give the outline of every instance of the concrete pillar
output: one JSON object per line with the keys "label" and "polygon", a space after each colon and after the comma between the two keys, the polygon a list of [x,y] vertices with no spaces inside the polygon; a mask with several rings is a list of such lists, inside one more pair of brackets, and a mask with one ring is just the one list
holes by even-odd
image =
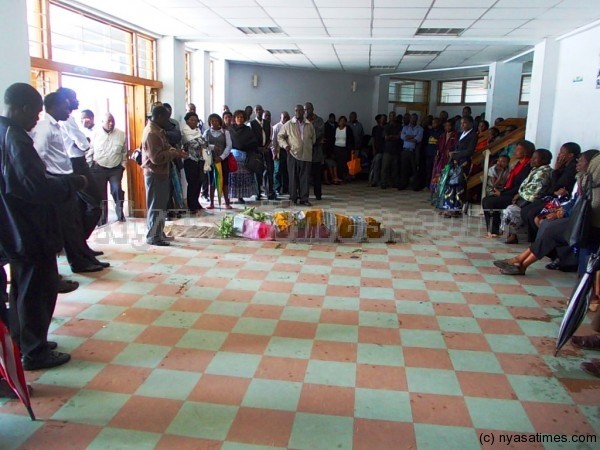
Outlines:
{"label": "concrete pillar", "polygon": [[157,71],[158,79],[163,82],[163,87],[159,95],[159,100],[170,104],[173,109],[172,117],[178,121],[182,121],[186,111],[185,86],[185,48],[184,43],[171,36],[166,36],[158,40],[157,45],[157,53],[158,57],[157,66]]}
{"label": "concrete pillar", "polygon": [[535,46],[532,71],[531,88],[528,112],[525,138],[535,143],[538,148],[550,148],[555,104],[555,92],[557,80],[557,70],[559,59],[559,43],[553,40],[545,40]]}
{"label": "concrete pillar", "polygon": [[6,1],[2,3],[2,12],[0,15],[0,28],[5,38],[0,39],[0,55],[2,55],[2,64],[0,64],[0,104],[3,104],[3,97],[5,89],[14,83],[19,82],[29,83],[31,70],[30,62],[29,47],[27,13],[27,6],[25,1]]}
{"label": "concrete pillar", "polygon": [[497,62],[490,64],[488,79],[489,83],[485,114],[486,120],[492,124],[497,117],[512,118],[518,117],[519,100],[522,70],[522,63],[511,62],[507,63]]}

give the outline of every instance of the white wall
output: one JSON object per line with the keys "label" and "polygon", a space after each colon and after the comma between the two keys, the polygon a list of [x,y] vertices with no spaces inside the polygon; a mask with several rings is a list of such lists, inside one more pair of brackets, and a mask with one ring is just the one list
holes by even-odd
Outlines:
{"label": "white wall", "polygon": [[[562,143],[570,141],[577,142],[585,150],[592,148],[600,149],[600,87],[597,80],[600,69],[600,25],[592,29],[562,40],[560,45],[555,94],[555,104],[551,130],[550,150],[557,151]],[[582,81],[574,82],[578,77],[582,77]]]}
{"label": "white wall", "polygon": [[10,85],[17,82],[30,83],[30,62],[28,42],[27,7],[25,1],[2,1],[2,12],[0,15],[0,28],[4,37],[0,42],[0,53],[2,60],[0,67],[0,104],[3,104],[4,92]]}
{"label": "white wall", "polygon": [[[336,116],[343,115],[347,117],[351,111],[355,111],[367,134],[369,134],[374,123],[373,99],[376,94],[374,77],[370,76],[296,69],[290,69],[230,62],[228,62],[228,80],[225,91],[226,95],[225,103],[233,110],[242,109],[247,105],[261,104],[265,109],[271,111],[273,121],[277,122],[281,111],[286,110],[293,116],[294,106],[308,101],[313,103],[316,113],[325,120],[332,111]],[[255,89],[251,83],[253,74],[258,75],[258,85]],[[356,92],[352,92],[351,86],[354,80],[357,84]]]}
{"label": "white wall", "polygon": [[171,36],[166,36],[159,39],[157,43],[157,53],[158,57],[157,66],[157,71],[158,79],[163,82],[163,87],[159,94],[159,100],[164,103],[169,103],[173,110],[172,117],[178,121],[182,120],[186,110],[185,87],[185,47],[183,42],[178,40]]}

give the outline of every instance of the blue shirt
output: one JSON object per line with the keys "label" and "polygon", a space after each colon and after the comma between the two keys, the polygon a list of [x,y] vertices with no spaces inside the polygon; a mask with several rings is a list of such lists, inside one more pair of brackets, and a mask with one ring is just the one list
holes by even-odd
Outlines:
{"label": "blue shirt", "polygon": [[[403,141],[403,149],[414,150],[417,146],[422,140],[423,136],[423,128],[418,125],[414,126],[410,124],[406,125],[402,128],[401,137]],[[413,136],[415,140],[414,142],[411,141],[407,141],[407,136]]]}

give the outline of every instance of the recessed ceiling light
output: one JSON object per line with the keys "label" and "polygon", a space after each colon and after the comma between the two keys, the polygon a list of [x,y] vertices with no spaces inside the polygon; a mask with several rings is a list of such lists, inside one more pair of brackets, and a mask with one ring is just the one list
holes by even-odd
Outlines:
{"label": "recessed ceiling light", "polygon": [[371,64],[370,69],[381,70],[391,70],[396,68],[398,66],[392,65],[372,65]]}
{"label": "recessed ceiling light", "polygon": [[266,50],[272,54],[302,54],[302,51],[297,49],[268,49]]}
{"label": "recessed ceiling light", "polygon": [[407,50],[404,55],[407,56],[428,56],[433,55],[438,56],[441,52],[442,51],[422,50]]}
{"label": "recessed ceiling light", "polygon": [[419,28],[416,33],[416,35],[421,36],[459,36],[466,30],[463,28]]}
{"label": "recessed ceiling light", "polygon": [[284,32],[278,27],[237,27],[241,32],[247,35],[254,35],[275,34],[280,34]]}

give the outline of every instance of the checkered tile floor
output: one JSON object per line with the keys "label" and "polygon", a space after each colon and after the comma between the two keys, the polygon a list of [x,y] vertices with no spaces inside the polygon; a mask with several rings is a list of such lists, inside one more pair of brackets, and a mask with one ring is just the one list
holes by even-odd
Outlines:
{"label": "checkered tile floor", "polygon": [[[32,423],[18,401],[0,401],[0,449],[255,449],[259,448],[328,449],[481,448],[479,434],[485,431],[499,437],[501,433],[600,434],[600,381],[586,375],[578,367],[581,361],[594,355],[566,346],[558,358],[553,356],[554,341],[566,301],[575,281],[574,274],[549,272],[538,262],[525,277],[502,277],[491,261],[521,251],[525,246],[507,246],[499,241],[480,238],[484,231],[480,217],[441,220],[429,207],[426,193],[383,191],[361,183],[325,188],[323,207],[375,216],[401,233],[407,243],[260,242],[237,240],[177,240],[169,249],[141,245],[144,222],[134,219],[97,231],[93,247],[104,251],[113,267],[90,276],[72,276],[61,257],[61,272],[82,284],[76,292],[60,296],[52,328],[52,338],[74,357],[71,363],[51,370],[26,373],[34,389],[33,406],[39,420]],[[545,448],[540,444],[516,444],[516,448]],[[219,210],[196,221],[218,219]],[[578,333],[589,332],[589,318]],[[596,443],[576,448],[598,448]]]}

